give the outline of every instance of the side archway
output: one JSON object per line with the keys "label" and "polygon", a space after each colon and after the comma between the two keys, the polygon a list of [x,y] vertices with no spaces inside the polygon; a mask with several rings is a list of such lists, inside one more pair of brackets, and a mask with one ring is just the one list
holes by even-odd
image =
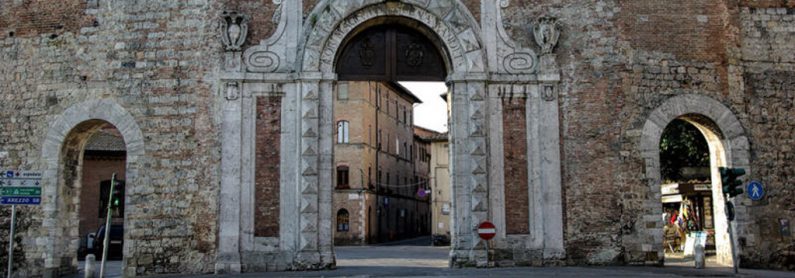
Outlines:
{"label": "side archway", "polygon": [[[63,269],[67,270],[76,267],[77,259],[75,253],[79,238],[76,224],[78,216],[75,209],[74,198],[67,198],[74,194],[74,184],[80,182],[72,164],[78,163],[82,156],[82,150],[93,132],[108,124],[113,125],[122,135],[126,149],[126,179],[128,186],[125,193],[128,197],[135,189],[135,185],[142,183],[140,175],[141,163],[145,153],[143,135],[134,118],[121,106],[111,99],[100,99],[87,101],[73,105],[66,110],[53,121],[42,144],[41,154],[43,163],[42,195],[43,227],[46,232],[45,273],[57,275]],[[125,261],[131,254],[132,247],[135,243],[128,237],[129,232],[125,231],[125,241],[123,255]],[[131,204],[127,201],[124,212],[129,214]]]}
{"label": "side archway", "polygon": [[[728,224],[724,212],[725,201],[722,192],[718,167],[734,167],[745,168],[750,176],[751,171],[749,160],[749,143],[745,131],[737,118],[729,108],[714,99],[705,96],[692,94],[673,97],[666,101],[651,113],[644,125],[640,145],[640,151],[644,161],[646,180],[650,189],[645,206],[650,213],[643,215],[641,219],[659,219],[662,213],[661,196],[661,185],[662,181],[660,161],[660,140],[663,132],[667,125],[676,119],[685,120],[699,129],[707,141],[710,152],[710,166],[712,185],[713,206],[715,226],[715,238],[718,258],[718,262],[722,264],[731,264],[733,260],[731,256],[731,243],[727,232]],[[662,223],[654,223],[653,228],[648,223],[642,235],[644,242],[654,244],[643,248],[645,252],[657,253],[654,257],[662,264],[663,251]],[[746,217],[744,209],[737,207],[737,216],[739,226]]]}

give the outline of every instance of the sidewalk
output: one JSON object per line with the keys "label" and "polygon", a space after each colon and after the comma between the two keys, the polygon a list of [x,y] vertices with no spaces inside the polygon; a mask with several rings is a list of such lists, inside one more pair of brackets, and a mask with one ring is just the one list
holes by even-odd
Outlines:
{"label": "sidewalk", "polygon": [[698,269],[682,267],[552,267],[503,268],[483,269],[472,268],[459,269],[416,267],[344,267],[334,270],[310,272],[285,272],[263,273],[250,273],[235,275],[209,275],[203,276],[187,275],[170,277],[298,277],[498,277],[502,278],[511,277],[574,277],[578,278],[593,277],[774,277],[795,277],[795,273],[776,271],[741,269],[739,275],[734,275],[731,269]]}

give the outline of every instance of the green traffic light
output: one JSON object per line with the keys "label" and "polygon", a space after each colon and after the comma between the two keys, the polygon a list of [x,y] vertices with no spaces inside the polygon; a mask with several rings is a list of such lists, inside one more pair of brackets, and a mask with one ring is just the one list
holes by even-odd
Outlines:
{"label": "green traffic light", "polygon": [[730,168],[720,167],[719,172],[721,176],[722,185],[722,189],[724,194],[728,194],[730,197],[734,197],[743,193],[742,184],[743,186],[743,181],[738,179],[741,176],[745,175],[746,171],[742,168]]}

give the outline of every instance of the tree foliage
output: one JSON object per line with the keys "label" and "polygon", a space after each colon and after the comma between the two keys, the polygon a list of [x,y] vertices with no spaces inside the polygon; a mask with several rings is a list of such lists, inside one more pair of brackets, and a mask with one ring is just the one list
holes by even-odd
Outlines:
{"label": "tree foliage", "polygon": [[663,132],[660,144],[661,173],[663,180],[674,181],[679,181],[683,179],[682,174],[682,168],[687,167],[709,167],[709,148],[706,140],[702,133],[694,126],[686,121],[677,119],[673,121],[667,126]]}

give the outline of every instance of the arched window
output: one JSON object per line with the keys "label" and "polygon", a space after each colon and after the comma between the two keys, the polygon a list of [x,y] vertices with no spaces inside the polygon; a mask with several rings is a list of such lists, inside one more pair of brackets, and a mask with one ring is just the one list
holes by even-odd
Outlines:
{"label": "arched window", "polygon": [[337,129],[337,133],[338,143],[349,143],[349,122],[347,121],[339,121],[338,124]]}
{"label": "arched window", "polygon": [[342,232],[347,232],[349,229],[349,214],[347,210],[345,209],[340,209],[337,214],[337,231]]}
{"label": "arched window", "polygon": [[350,187],[349,182],[349,170],[348,166],[337,166],[337,188],[340,189],[346,189]]}

